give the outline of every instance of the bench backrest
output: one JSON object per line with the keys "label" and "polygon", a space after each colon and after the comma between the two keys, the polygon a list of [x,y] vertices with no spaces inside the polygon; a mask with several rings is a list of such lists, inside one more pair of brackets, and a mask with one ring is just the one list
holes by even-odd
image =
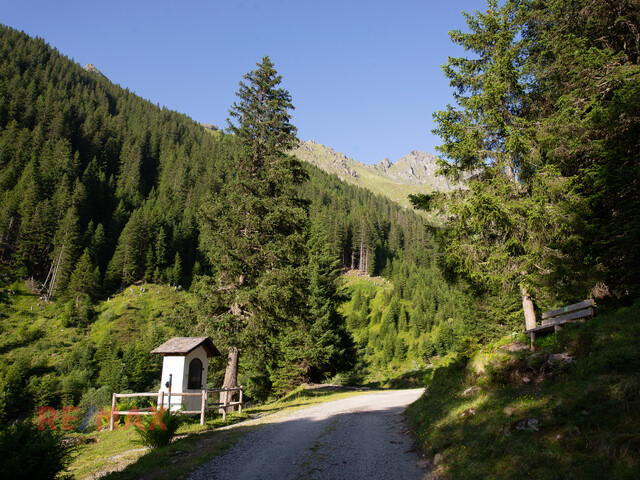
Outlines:
{"label": "bench backrest", "polygon": [[562,308],[549,311],[542,314],[543,324],[560,320],[571,320],[593,316],[593,307],[595,303],[593,299],[589,299],[578,303],[567,306]]}

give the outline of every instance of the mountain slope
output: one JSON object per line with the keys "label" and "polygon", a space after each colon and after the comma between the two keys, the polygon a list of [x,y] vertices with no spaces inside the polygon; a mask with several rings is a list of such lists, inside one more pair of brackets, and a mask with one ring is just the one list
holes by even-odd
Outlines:
{"label": "mountain slope", "polygon": [[[126,291],[145,301],[152,298],[137,285],[181,285],[189,292],[194,276],[211,274],[212,266],[199,249],[199,210],[203,202],[226,202],[219,186],[232,177],[241,149],[236,137],[209,129],[178,113],[162,109],[78,65],[44,42],[0,25],[0,159],[0,392],[17,391],[18,395],[0,395],[0,421],[33,414],[39,405],[57,406],[96,402],[95,393],[156,388],[156,375],[146,368],[149,350],[171,335],[201,335],[205,327],[200,310],[190,307],[183,296],[171,297],[169,311],[131,304],[118,329],[110,323],[119,313],[100,313],[113,305],[113,293]],[[430,256],[435,247],[421,217],[384,197],[345,183],[310,164],[305,164],[310,180],[300,190],[309,203],[309,276],[309,299],[326,292],[326,271],[357,267],[363,274],[393,276],[395,267],[416,263],[421,251]],[[169,317],[168,329],[156,332],[146,330],[146,309],[152,319]],[[311,311],[338,326],[340,322],[320,299]],[[114,338],[93,337],[91,332],[102,325]],[[141,366],[134,375],[123,369],[124,364]],[[293,345],[287,352],[304,351]],[[314,377],[327,373],[316,368]]]}
{"label": "mountain slope", "polygon": [[386,158],[376,165],[366,165],[328,147],[310,140],[301,142],[299,146],[293,153],[300,159],[316,166],[329,173],[337,175],[341,180],[370,190],[374,193],[386,196],[404,207],[409,207],[408,195],[414,193],[428,193],[435,190],[442,191],[450,190],[455,187],[445,179],[436,175],[437,165],[435,156],[421,151],[413,151],[394,163]]}

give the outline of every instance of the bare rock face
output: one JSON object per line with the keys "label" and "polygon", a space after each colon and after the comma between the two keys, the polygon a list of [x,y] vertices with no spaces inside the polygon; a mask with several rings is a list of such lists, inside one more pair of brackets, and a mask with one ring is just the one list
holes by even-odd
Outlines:
{"label": "bare rock face", "polygon": [[481,391],[480,387],[474,386],[472,386],[463,391],[461,395],[464,397],[473,397],[478,395]]}
{"label": "bare rock face", "polygon": [[569,355],[570,354],[564,353],[560,353],[556,354],[550,354],[547,359],[547,364],[551,367],[559,367],[557,366],[563,367],[570,364],[574,362],[574,358]]}
{"label": "bare rock face", "polygon": [[389,158],[385,158],[379,162],[375,167],[378,170],[382,172],[387,172],[388,170],[392,165],[392,163]]}
{"label": "bare rock face", "polygon": [[85,65],[84,70],[90,72],[106,79],[108,79],[98,68],[93,65],[94,64],[88,63],[90,64]]}
{"label": "bare rock face", "polygon": [[388,174],[392,177],[397,179],[411,182],[417,185],[430,184],[435,190],[446,191],[450,190],[455,187],[444,178],[437,175],[436,173],[439,169],[436,156],[422,151],[414,150],[394,163],[392,167],[388,169]]}
{"label": "bare rock face", "polygon": [[459,188],[465,188],[464,184],[451,183],[445,178],[435,174],[440,169],[437,157],[422,151],[415,150],[393,163],[389,158],[384,158],[377,164],[364,164],[330,148],[311,140],[300,142],[298,146],[290,152],[303,161],[308,162],[331,174],[337,175],[341,180],[370,190],[374,193],[384,195],[406,208],[412,208],[408,198],[408,194],[429,193],[436,191],[446,192]]}
{"label": "bare rock face", "polygon": [[513,422],[505,427],[503,431],[504,435],[509,435],[515,430],[520,430],[518,431],[527,430],[539,431],[541,423],[538,419],[534,417],[530,417]]}

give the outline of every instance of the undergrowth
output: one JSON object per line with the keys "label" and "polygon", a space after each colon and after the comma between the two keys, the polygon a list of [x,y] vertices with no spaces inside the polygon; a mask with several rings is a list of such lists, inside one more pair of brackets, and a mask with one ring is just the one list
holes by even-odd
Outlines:
{"label": "undergrowth", "polygon": [[434,478],[459,479],[640,479],[640,302],[632,307],[594,319],[584,324],[566,326],[554,339],[553,335],[540,342],[535,353],[528,350],[511,352],[503,345],[494,344],[468,355],[453,355],[432,370],[425,395],[408,409],[408,417],[420,448],[432,459],[438,459],[432,473]]}

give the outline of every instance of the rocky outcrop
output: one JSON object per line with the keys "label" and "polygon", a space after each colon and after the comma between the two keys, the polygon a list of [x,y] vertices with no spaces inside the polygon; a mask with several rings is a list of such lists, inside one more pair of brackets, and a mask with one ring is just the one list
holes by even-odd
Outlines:
{"label": "rocky outcrop", "polygon": [[436,174],[438,168],[437,157],[422,151],[414,150],[394,163],[390,159],[384,158],[376,165],[366,165],[330,148],[313,141],[301,141],[299,145],[292,153],[302,160],[310,163],[332,174],[336,174],[341,180],[369,189],[375,193],[384,195],[406,207],[410,206],[407,196],[413,193],[428,193],[434,191],[449,191],[459,186],[449,182]]}
{"label": "rocky outcrop", "polygon": [[384,173],[386,173],[391,166],[393,165],[391,161],[387,158],[385,158],[379,162],[374,168]]}
{"label": "rocky outcrop", "polygon": [[90,63],[84,66],[84,70],[92,73],[108,80],[108,78],[96,67],[92,64]]}

